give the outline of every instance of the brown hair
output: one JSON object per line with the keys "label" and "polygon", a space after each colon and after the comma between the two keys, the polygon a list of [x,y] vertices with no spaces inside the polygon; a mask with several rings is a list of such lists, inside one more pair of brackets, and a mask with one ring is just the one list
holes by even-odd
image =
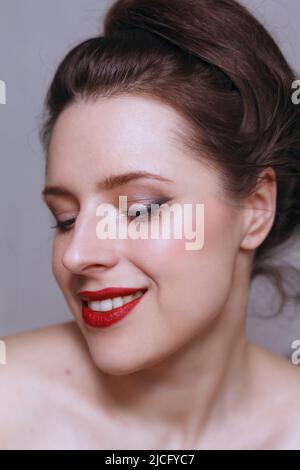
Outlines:
{"label": "brown hair", "polygon": [[273,277],[282,295],[281,311],[286,295],[282,287],[283,278],[280,272],[265,262],[273,250],[291,237],[300,226],[300,107],[292,104],[292,83],[297,77],[272,38],[259,21],[244,7],[232,0],[119,0],[110,9],[105,17],[104,35],[86,40],[71,50],[60,64],[49,89],[46,100],[46,118],[41,131],[41,138],[47,150],[53,127],[60,113],[75,101],[83,99],[95,99],[101,96],[107,97],[124,93],[158,98],[176,109],[188,123],[187,130],[182,136],[183,141],[198,157],[216,163],[224,175],[224,187],[233,198],[241,200],[255,189],[261,172],[265,168],[272,167],[276,171],[277,187],[277,206],[274,224],[266,239],[256,250],[252,276],[267,273]]}

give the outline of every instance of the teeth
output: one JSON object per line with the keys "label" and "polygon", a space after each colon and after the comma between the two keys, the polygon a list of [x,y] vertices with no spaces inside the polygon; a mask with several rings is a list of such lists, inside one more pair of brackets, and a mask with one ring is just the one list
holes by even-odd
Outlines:
{"label": "teeth", "polygon": [[143,294],[142,290],[135,293],[137,294],[120,297],[117,297],[100,301],[94,301],[88,302],[88,306],[90,310],[101,312],[107,312],[115,308],[122,306],[139,297]]}
{"label": "teeth", "polygon": [[124,302],[122,297],[117,297],[112,299],[112,307],[114,308],[122,306],[124,303]]}
{"label": "teeth", "polygon": [[112,308],[112,300],[110,299],[105,299],[107,300],[100,301],[100,305],[99,306],[102,312],[103,311],[105,312],[111,310]]}
{"label": "teeth", "polygon": [[125,304],[131,301],[132,299],[133,301],[133,295],[130,295],[122,297],[123,301],[123,304]]}

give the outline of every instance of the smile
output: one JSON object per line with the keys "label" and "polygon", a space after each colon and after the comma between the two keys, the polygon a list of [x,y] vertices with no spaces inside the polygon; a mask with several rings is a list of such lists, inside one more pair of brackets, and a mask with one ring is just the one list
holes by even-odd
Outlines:
{"label": "smile", "polygon": [[82,300],[82,316],[85,323],[95,328],[102,328],[107,327],[121,320],[130,313],[141,300],[147,289],[112,288],[108,288],[101,291],[93,292],[84,291],[79,294]]}
{"label": "smile", "polygon": [[99,312],[109,312],[118,307],[122,307],[122,306],[143,295],[143,291],[139,291],[135,294],[121,297],[110,298],[105,300],[99,301],[94,301],[88,302],[88,306],[92,311]]}

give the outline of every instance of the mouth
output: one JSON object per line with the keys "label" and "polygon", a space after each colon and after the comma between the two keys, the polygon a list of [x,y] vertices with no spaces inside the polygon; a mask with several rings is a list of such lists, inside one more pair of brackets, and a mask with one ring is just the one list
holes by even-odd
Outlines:
{"label": "mouth", "polygon": [[90,326],[97,328],[102,328],[107,327],[119,321],[129,314],[141,300],[148,289],[111,288],[100,291],[92,292],[87,291],[79,293],[82,300],[82,316],[84,321]]}

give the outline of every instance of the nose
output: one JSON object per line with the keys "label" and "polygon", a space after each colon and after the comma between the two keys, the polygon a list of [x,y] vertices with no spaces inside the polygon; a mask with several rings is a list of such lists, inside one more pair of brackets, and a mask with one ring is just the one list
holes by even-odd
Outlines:
{"label": "nose", "polygon": [[62,258],[62,263],[67,270],[75,274],[80,274],[86,270],[95,268],[100,269],[110,268],[117,264],[119,259],[117,247],[117,241],[113,239],[109,239],[101,240],[97,237],[96,226],[99,220],[94,214],[90,215],[86,214],[80,214],[77,218],[70,235],[66,243]]}

